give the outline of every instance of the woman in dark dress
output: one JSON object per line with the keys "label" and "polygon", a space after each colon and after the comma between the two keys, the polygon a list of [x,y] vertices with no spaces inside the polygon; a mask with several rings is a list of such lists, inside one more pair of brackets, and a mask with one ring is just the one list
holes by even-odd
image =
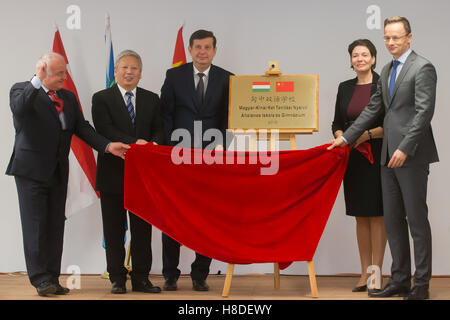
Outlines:
{"label": "woman in dark dress", "polygon": [[[386,236],[383,215],[380,170],[380,159],[383,131],[382,125],[385,114],[381,114],[372,128],[364,132],[352,147],[344,179],[344,192],[346,208],[346,214],[356,218],[356,231],[362,271],[360,279],[353,291],[357,292],[367,290],[366,281],[370,275],[367,270],[370,265],[377,265],[380,269],[380,277],[386,245]],[[376,91],[379,75],[374,72],[376,61],[376,49],[372,42],[366,39],[362,39],[352,42],[348,47],[351,63],[351,67],[356,73],[357,77],[340,83],[337,96],[334,119],[332,127],[334,138],[341,136],[344,132],[359,115],[368,103],[372,94]],[[373,164],[356,149],[360,144],[365,142],[370,143],[374,160]]]}

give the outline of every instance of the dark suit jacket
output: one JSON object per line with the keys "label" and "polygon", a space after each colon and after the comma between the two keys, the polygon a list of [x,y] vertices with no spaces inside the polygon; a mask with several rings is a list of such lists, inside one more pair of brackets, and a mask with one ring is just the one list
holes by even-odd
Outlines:
{"label": "dark suit jacket", "polygon": [[432,132],[431,123],[435,106],[437,77],[435,69],[431,62],[412,51],[401,70],[395,83],[392,97],[389,96],[388,83],[392,62],[385,65],[382,70],[377,86],[377,91],[372,96],[368,105],[351,127],[343,134],[349,143],[353,143],[375,118],[385,111],[383,127],[383,140],[381,160],[384,166],[386,158],[391,156],[397,148],[408,155],[403,167],[419,164],[427,164],[439,161],[437,150]]}
{"label": "dark suit jacket", "polygon": [[109,141],[96,133],[94,129],[84,118],[74,94],[66,89],[57,90],[57,94],[64,102],[64,115],[67,129],[63,130],[54,104],[42,88],[36,90],[30,82],[22,82],[14,85],[10,92],[10,106],[13,114],[14,126],[16,131],[14,149],[7,169],[6,174],[23,177],[42,182],[48,182],[54,173],[58,163],[61,171],[63,183],[67,183],[69,167],[68,162],[68,157],[72,135],[76,135],[100,153],[104,152]]}
{"label": "dark suit jacket", "polygon": [[[203,106],[200,107],[196,95],[192,63],[188,63],[181,66],[167,70],[166,78],[161,90],[161,110],[163,118],[164,129],[168,145],[175,145],[178,143],[171,141],[171,135],[174,130],[179,128],[188,129],[192,139],[188,144],[185,140],[182,147],[192,147],[194,134],[194,121],[202,121],[202,136],[205,131],[212,128],[219,129],[225,139],[226,132],[228,121],[228,110],[229,80],[231,73],[219,67],[212,65],[209,73],[209,77]],[[203,149],[211,143],[207,141],[203,143]],[[225,148],[225,140],[223,144]]]}
{"label": "dark suit jacket", "polygon": [[[144,139],[147,141],[154,141],[159,144],[164,144],[164,136],[162,128],[160,112],[160,101],[158,95],[147,90],[137,87],[136,92],[136,103],[135,110],[136,115],[134,127],[131,121],[124,99],[117,84],[109,88],[95,93],[92,98],[92,116],[95,127],[98,132],[109,139],[129,144],[135,143],[139,139]],[[96,189],[100,191],[114,193],[123,193],[124,163],[122,159],[109,154],[98,154],[97,166]]]}

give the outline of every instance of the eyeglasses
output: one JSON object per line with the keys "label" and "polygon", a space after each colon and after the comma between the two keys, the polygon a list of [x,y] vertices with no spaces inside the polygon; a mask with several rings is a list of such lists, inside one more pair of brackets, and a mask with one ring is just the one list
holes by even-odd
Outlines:
{"label": "eyeglasses", "polygon": [[389,42],[391,39],[393,42],[397,42],[404,37],[406,37],[410,34],[406,34],[402,36],[396,36],[390,37],[384,36],[383,38],[385,42]]}

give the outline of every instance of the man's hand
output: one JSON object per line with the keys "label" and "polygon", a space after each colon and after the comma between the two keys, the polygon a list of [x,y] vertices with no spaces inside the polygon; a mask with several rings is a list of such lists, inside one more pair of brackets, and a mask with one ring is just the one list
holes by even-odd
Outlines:
{"label": "man's hand", "polygon": [[402,151],[398,149],[394,152],[394,153],[390,160],[388,164],[388,168],[394,168],[401,167],[404,163],[407,157],[407,154],[406,154]]}
{"label": "man's hand", "polygon": [[336,147],[341,147],[346,145],[345,141],[343,140],[341,136],[339,136],[339,137],[335,139],[330,142],[331,144],[327,149],[327,150],[331,150],[335,148]]}
{"label": "man's hand", "polygon": [[130,149],[130,146],[126,144],[119,142],[112,142],[108,144],[107,150],[108,152],[123,159],[125,159],[125,155],[127,150]]}
{"label": "man's hand", "polygon": [[148,143],[149,142],[144,139],[138,139],[136,142],[136,144],[140,145],[144,145]]}
{"label": "man's hand", "polygon": [[43,61],[39,61],[36,66],[36,75],[42,82],[47,76],[47,64]]}

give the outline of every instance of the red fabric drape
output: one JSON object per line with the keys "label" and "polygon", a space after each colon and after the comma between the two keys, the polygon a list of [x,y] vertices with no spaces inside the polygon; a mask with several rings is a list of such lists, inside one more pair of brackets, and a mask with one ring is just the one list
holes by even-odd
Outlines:
{"label": "red fabric drape", "polygon": [[[267,168],[271,164],[261,164],[257,152],[228,152],[218,153],[224,163],[234,159],[234,164],[175,164],[171,159],[171,153],[177,150],[172,147],[149,144],[145,145],[133,145],[127,152],[125,163],[125,208],[150,223],[182,244],[197,252],[223,262],[239,264],[279,262],[281,268],[285,268],[293,261],[308,261],[312,259],[334,203],[344,175],[349,153],[349,147],[326,150],[327,145],[300,151],[282,151],[266,155],[274,157],[278,154],[278,172],[273,175],[261,175],[261,168]],[[195,157],[200,157],[205,150],[183,149],[184,155],[189,155],[193,163]]]}
{"label": "red fabric drape", "polygon": [[371,144],[367,142],[363,142],[356,148],[372,165],[374,162],[372,150]]}

